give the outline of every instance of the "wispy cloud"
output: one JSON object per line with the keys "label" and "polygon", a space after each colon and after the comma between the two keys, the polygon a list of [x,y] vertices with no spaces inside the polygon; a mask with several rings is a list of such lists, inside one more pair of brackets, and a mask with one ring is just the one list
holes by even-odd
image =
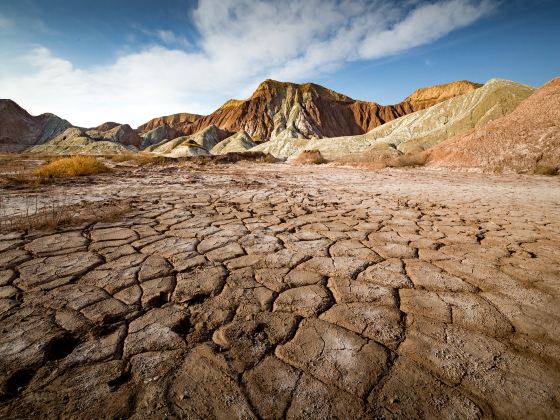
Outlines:
{"label": "wispy cloud", "polygon": [[430,3],[411,1],[402,3],[382,1],[354,0],[259,1],[253,0],[200,0],[193,14],[193,22],[200,36],[195,51],[187,40],[170,31],[162,30],[154,32],[161,45],[151,45],[136,53],[123,55],[110,65],[88,69],[78,69],[69,61],[54,55],[46,48],[36,48],[27,55],[21,64],[34,67],[30,75],[6,74],[0,76],[0,91],[30,107],[55,112],[77,124],[94,126],[107,118],[138,124],[158,114],[181,111],[208,112],[228,96],[247,96],[260,80],[268,77],[286,80],[310,79],[323,72],[328,72],[349,61],[376,59],[401,53],[412,48],[432,42],[454,30],[468,25],[494,11],[496,3],[491,0],[437,0]]}
{"label": "wispy cloud", "polygon": [[192,48],[192,44],[188,41],[186,37],[178,35],[172,31],[168,30],[160,30],[155,31],[155,34],[160,41],[164,44],[171,47],[180,47],[184,49],[188,49]]}

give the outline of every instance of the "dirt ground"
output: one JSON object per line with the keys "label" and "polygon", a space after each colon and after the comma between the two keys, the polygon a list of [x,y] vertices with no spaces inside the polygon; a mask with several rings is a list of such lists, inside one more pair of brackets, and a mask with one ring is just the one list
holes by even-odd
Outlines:
{"label": "dirt ground", "polygon": [[80,204],[85,212],[90,202],[125,200],[131,211],[111,222],[86,222],[51,232],[32,230],[0,233],[0,417],[164,418],[560,418],[560,178],[439,172],[418,169],[371,171],[341,167],[238,163],[231,165],[126,168],[90,179],[29,188],[0,190],[4,218],[40,203]]}

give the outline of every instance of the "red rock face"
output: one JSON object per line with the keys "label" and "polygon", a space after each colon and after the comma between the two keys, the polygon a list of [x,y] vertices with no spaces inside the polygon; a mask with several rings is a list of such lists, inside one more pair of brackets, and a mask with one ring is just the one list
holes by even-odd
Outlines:
{"label": "red rock face", "polygon": [[193,122],[186,122],[178,125],[176,129],[184,135],[192,134],[213,124],[222,129],[232,133],[244,129],[255,139],[266,140],[277,136],[310,138],[315,137],[331,137],[362,134],[380,125],[406,114],[426,108],[451,97],[471,91],[481,86],[470,82],[457,82],[419,90],[399,104],[386,106],[368,102],[358,101],[315,84],[305,84],[301,85],[267,80],[261,84],[249,99],[243,101],[231,100],[210,115],[200,118]]}
{"label": "red rock face", "polygon": [[68,122],[52,114],[42,114],[38,116],[32,116],[26,111],[14,102],[10,100],[4,99],[0,101],[0,151],[20,151],[30,146],[44,142],[56,136],[72,125]]}
{"label": "red rock face", "polygon": [[560,169],[560,78],[556,78],[544,85],[520,104],[512,113],[476,128],[465,134],[456,136],[431,149],[429,153],[429,165],[449,167],[470,167],[493,171],[538,172],[538,168]]}

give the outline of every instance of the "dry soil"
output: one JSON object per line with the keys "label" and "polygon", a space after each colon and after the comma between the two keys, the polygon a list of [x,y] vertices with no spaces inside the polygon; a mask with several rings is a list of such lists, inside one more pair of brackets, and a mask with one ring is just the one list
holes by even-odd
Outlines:
{"label": "dry soil", "polygon": [[91,183],[47,185],[35,190],[0,190],[6,209],[23,209],[30,193],[42,200],[96,201],[109,198],[128,200],[133,210],[112,223],[88,223],[51,232],[34,231],[5,233],[0,236],[0,417],[161,418],[556,418],[560,417],[560,179],[534,176],[498,176],[418,170],[386,170],[379,172],[324,166],[259,165],[243,163],[202,167],[129,168],[93,178]]}

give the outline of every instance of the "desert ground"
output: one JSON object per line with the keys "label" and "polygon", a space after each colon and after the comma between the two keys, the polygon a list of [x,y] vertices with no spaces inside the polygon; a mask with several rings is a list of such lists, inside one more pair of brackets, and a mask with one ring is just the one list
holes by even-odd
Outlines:
{"label": "desert ground", "polygon": [[[42,417],[119,418],[560,418],[560,177],[500,175],[407,168],[376,171],[328,165],[305,165],[241,163],[217,165],[118,166],[112,173],[44,185],[1,188],[0,281],[0,416],[14,418]],[[85,217],[61,226],[29,228],[9,221],[14,213],[61,212],[65,206]],[[106,217],[107,201],[126,209]]]}

